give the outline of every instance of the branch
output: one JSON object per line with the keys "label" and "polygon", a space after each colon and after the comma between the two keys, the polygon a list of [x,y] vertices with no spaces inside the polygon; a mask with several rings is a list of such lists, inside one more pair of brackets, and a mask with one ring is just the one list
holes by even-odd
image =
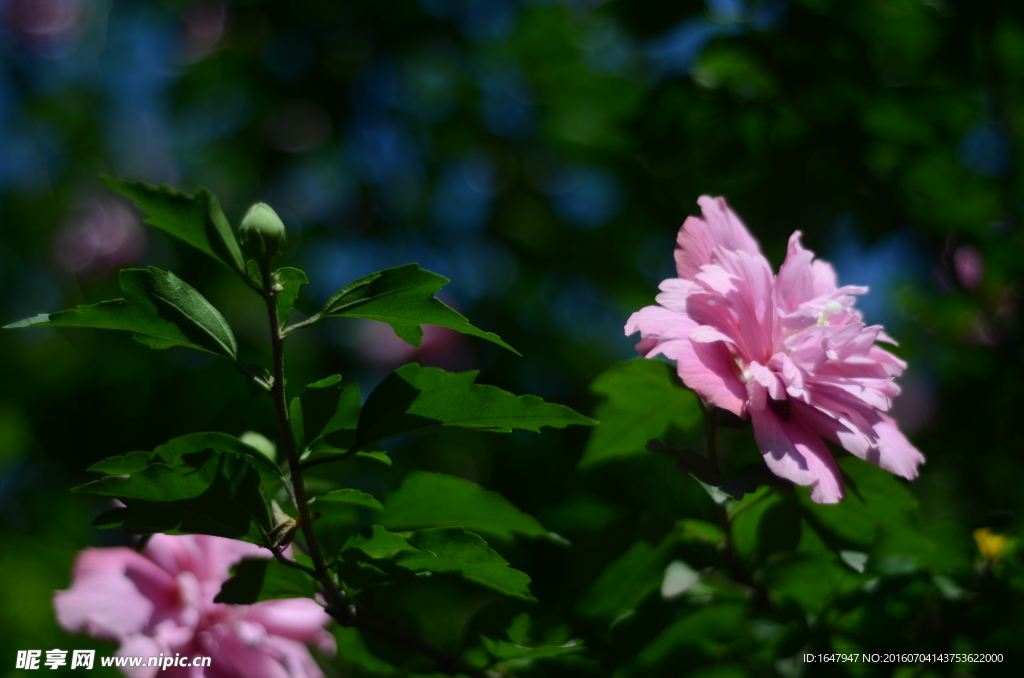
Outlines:
{"label": "branch", "polygon": [[[405,647],[435,661],[442,672],[451,675],[463,674],[476,678],[490,678],[492,674],[467,667],[460,659],[420,639],[401,628],[369,619],[348,601],[332,577],[316,537],[310,515],[302,473],[303,469],[291,430],[286,395],[283,344],[286,333],[280,328],[276,301],[276,292],[268,266],[263,266],[264,288],[272,346],[274,381],[269,392],[275,406],[283,445],[291,474],[292,499],[295,503],[299,522],[313,567],[311,573],[323,589],[326,601],[325,610],[343,626],[354,627],[388,642]],[[283,559],[286,564],[308,570],[305,566]],[[309,323],[311,319],[290,327],[287,332]],[[277,559],[283,558],[276,550],[271,549]]]}
{"label": "branch", "polygon": [[319,312],[303,321],[293,324],[283,329],[281,333],[285,338],[295,331],[313,325],[321,319],[321,314]]}

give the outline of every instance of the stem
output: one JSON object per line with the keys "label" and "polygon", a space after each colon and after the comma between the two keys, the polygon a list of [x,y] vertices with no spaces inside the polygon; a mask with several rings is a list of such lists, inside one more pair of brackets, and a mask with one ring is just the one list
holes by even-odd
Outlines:
{"label": "stem", "polygon": [[312,569],[296,561],[288,559],[283,555],[282,551],[277,548],[272,547],[270,550],[276,560],[289,567],[300,570],[311,576],[316,577],[316,572]]}
{"label": "stem", "polygon": [[[730,575],[734,580],[749,583],[750,579],[746,574],[735,550],[732,532],[732,519],[724,503],[718,505],[723,528],[725,550],[728,558]],[[703,407],[705,422],[706,450],[707,456],[717,472],[722,476],[722,470],[717,448],[717,424],[715,417],[714,405],[705,402]]]}
{"label": "stem", "polygon": [[709,459],[717,472],[721,475],[722,470],[718,459],[716,437],[717,425],[715,421],[713,406],[709,403],[704,403],[706,445],[706,452]]}
{"label": "stem", "polygon": [[[263,275],[271,337],[273,360],[274,382],[270,390],[270,394],[274,402],[283,443],[291,474],[293,496],[298,514],[298,520],[314,565],[317,577],[329,592],[333,589],[336,595],[341,595],[330,579],[324,560],[314,533],[306,496],[299,457],[291,430],[290,425],[285,386],[283,345],[284,337],[281,333],[277,312],[276,295],[269,271],[265,270]],[[329,581],[330,587],[323,583]]]}
{"label": "stem", "polygon": [[281,332],[283,336],[287,336],[295,331],[316,323],[321,319],[321,315],[318,313],[306,319],[291,325],[283,329]]}
{"label": "stem", "polygon": [[313,567],[312,571],[299,563],[293,564],[273,548],[274,557],[292,566],[296,566],[314,576],[323,590],[326,602],[325,611],[343,626],[354,627],[388,642],[408,648],[435,661],[441,671],[450,675],[462,674],[478,678],[489,678],[491,674],[466,667],[459,658],[429,644],[401,628],[370,619],[354,604],[349,603],[333,578],[319,545],[312,525],[299,455],[290,426],[285,387],[284,354],[283,346],[286,335],[280,328],[276,300],[277,293],[268,266],[263,266],[263,292],[266,300],[272,348],[274,381],[269,393],[275,405],[281,436],[291,475],[290,492],[296,507],[299,522]]}

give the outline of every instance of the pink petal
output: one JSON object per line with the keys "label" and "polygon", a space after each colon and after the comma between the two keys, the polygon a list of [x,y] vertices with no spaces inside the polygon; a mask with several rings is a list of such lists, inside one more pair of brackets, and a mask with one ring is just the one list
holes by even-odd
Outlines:
{"label": "pink petal", "polygon": [[249,607],[249,618],[261,624],[269,634],[309,643],[327,643],[326,647],[333,648],[333,637],[323,629],[331,623],[332,619],[316,601],[307,598],[264,601]]}
{"label": "pink petal", "polygon": [[692,341],[698,343],[712,343],[718,341],[723,341],[732,344],[733,339],[711,326],[703,325],[691,331],[688,338]]}
{"label": "pink petal", "polygon": [[[273,654],[277,660],[283,664],[290,678],[323,678],[323,674],[307,648],[303,644],[280,637],[271,637],[264,646],[265,651]],[[331,653],[333,654],[333,639],[332,637]]]}
{"label": "pink petal", "polygon": [[787,256],[781,267],[776,281],[775,294],[776,301],[783,313],[791,313],[797,311],[803,303],[813,300],[820,295],[816,288],[816,284],[827,277],[817,277],[811,265],[814,256],[812,252],[803,248],[800,242],[801,232],[797,231],[791,235],[788,246]]}
{"label": "pink petal", "polygon": [[[124,641],[114,655],[120,657],[130,657],[139,656],[144,657],[141,667],[122,667],[121,671],[131,678],[153,678],[160,672],[160,668],[146,666],[149,657],[156,657],[163,653],[167,652],[169,648],[161,646],[148,636],[140,635],[134,635]],[[96,663],[100,663],[97,658]]]}
{"label": "pink petal", "polygon": [[768,396],[774,400],[780,401],[785,399],[785,389],[783,384],[777,373],[770,370],[756,362],[751,362],[748,368],[754,379],[759,384],[766,389]]}
{"label": "pink petal", "polygon": [[688,217],[678,234],[675,256],[679,278],[693,280],[700,267],[711,262],[711,251],[717,246],[730,250],[741,250],[754,254],[760,254],[759,246],[738,217],[729,208],[724,198],[714,198],[707,196],[702,196],[697,200],[702,210],[702,217]]}
{"label": "pink petal", "polygon": [[[215,651],[210,652],[213,659],[210,667],[205,670],[206,678],[291,678],[291,674],[282,661],[286,657],[276,646],[264,643],[256,647],[250,647],[235,632],[230,632],[218,638]],[[308,651],[302,644],[297,645],[308,657]],[[322,676],[318,669],[315,676]],[[291,643],[296,641],[282,641]]]}
{"label": "pink petal", "polygon": [[678,374],[686,386],[692,389],[707,402],[744,417],[745,388],[737,376],[738,366],[723,341],[710,344],[693,343],[687,336],[696,326],[689,318],[657,306],[651,306],[634,313],[627,323],[625,331],[629,334],[639,330],[644,338],[636,347],[644,357],[651,358],[661,355],[676,361]]}
{"label": "pink petal", "polygon": [[[75,563],[73,584],[68,590],[55,592],[54,602],[59,623],[70,632],[85,632],[95,637],[118,640],[139,632],[145,627],[155,608],[154,601],[146,597],[124,573],[130,566],[139,571],[150,570],[154,575],[154,581],[159,578],[159,570],[143,556],[128,548],[119,548],[87,549],[80,553]],[[174,587],[174,580],[165,575],[164,585],[169,589]]]}
{"label": "pink petal", "polygon": [[770,470],[778,476],[798,484],[811,486],[811,499],[817,503],[836,503],[844,498],[843,484],[838,467],[820,437],[795,418],[783,422],[766,404],[767,392],[763,386],[753,381],[747,384],[751,396],[750,409],[756,442]]}
{"label": "pink petal", "polygon": [[921,452],[914,447],[898,429],[895,422],[890,416],[879,413],[880,421],[873,427],[880,440],[878,465],[888,471],[908,479],[915,479],[918,475],[918,468],[925,460]]}

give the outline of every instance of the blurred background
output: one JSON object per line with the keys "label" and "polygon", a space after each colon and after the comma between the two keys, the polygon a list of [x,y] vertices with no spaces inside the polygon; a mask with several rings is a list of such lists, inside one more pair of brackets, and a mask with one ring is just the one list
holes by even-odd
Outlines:
{"label": "blurred background", "polygon": [[[480,369],[481,381],[594,412],[590,381],[610,365],[636,355],[622,328],[630,313],[653,302],[658,282],[672,275],[675,232],[703,194],[724,195],[778,267],[790,232],[802,229],[805,245],[836,266],[841,283],[871,286],[858,304],[869,323],[883,323],[909,365],[894,416],[929,461],[912,485],[922,523],[948,534],[968,580],[978,553],[970,534],[979,527],[1014,536],[1020,525],[1024,463],[1018,425],[1024,396],[1020,316],[1024,202],[1024,5],[940,0],[724,0],[656,2],[569,0],[231,1],[0,0],[0,322],[118,297],[117,269],[151,265],[174,270],[222,310],[239,336],[245,363],[268,360],[259,303],[226,269],[142,223],[136,210],[95,180],[98,174],[214,192],[234,224],[255,200],[271,203],[290,229],[285,263],[308,272],[307,312],[350,281],[380,268],[413,262],[453,279],[441,296],[479,327],[497,333],[523,354],[521,359],[485,342],[430,327],[419,350],[401,343],[385,325],[341,320],[321,323],[289,342],[290,381],[298,386],[336,371],[368,390],[395,366],[411,360],[452,369]],[[0,675],[13,674],[15,649],[113,647],[66,634],[54,623],[51,592],[68,585],[74,553],[87,545],[120,544],[123,535],[89,527],[100,505],[66,491],[87,479],[84,469],[103,457],[156,446],[177,435],[204,430],[276,432],[270,403],[252,399],[231,364],[179,350],[151,351],[122,334],[40,329],[0,334]],[[434,439],[395,465],[446,471],[481,481],[577,544],[574,555],[540,544],[506,554],[534,576],[537,595],[557,601],[586,585],[653,519],[685,515],[691,503],[678,476],[653,463],[610,474],[573,475],[589,432],[568,430],[521,436],[466,435]],[[986,634],[1022,627],[1024,610],[992,600]],[[1017,573],[1006,591],[1024,591],[1024,573]]]}

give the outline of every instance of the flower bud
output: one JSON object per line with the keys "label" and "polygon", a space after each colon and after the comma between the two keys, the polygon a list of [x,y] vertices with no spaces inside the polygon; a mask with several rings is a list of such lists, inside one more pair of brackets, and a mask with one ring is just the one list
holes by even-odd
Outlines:
{"label": "flower bud", "polygon": [[268,262],[283,250],[286,238],[285,227],[277,213],[269,206],[263,203],[256,203],[248,211],[242,221],[239,231],[240,243],[247,254],[259,262]]}

